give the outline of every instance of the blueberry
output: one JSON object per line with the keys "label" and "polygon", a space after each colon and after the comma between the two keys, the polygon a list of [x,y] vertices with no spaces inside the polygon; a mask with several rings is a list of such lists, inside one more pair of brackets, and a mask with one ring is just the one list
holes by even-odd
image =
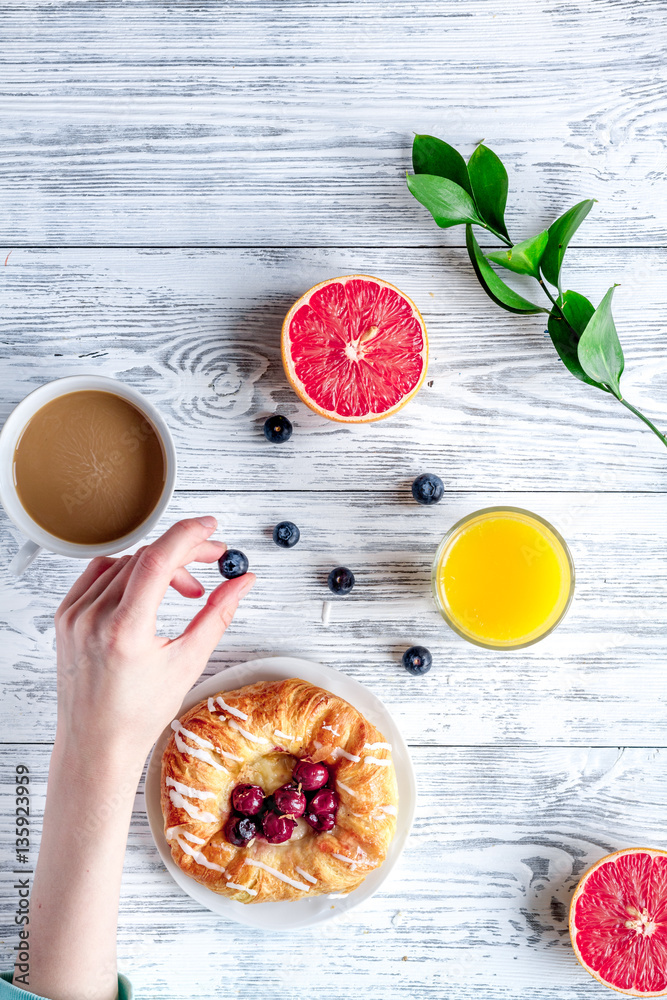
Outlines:
{"label": "blueberry", "polygon": [[348,569],[344,567],[337,567],[331,571],[328,577],[328,587],[333,593],[342,594],[348,594],[354,586],[355,580],[354,574]]}
{"label": "blueberry", "polygon": [[416,502],[423,505],[429,505],[437,503],[442,499],[444,492],[444,485],[441,479],[433,473],[426,473],[417,477],[412,484],[412,495]]}
{"label": "blueberry", "polygon": [[297,544],[300,538],[300,532],[297,526],[292,521],[283,521],[276,525],[273,531],[273,540],[279,546],[289,548]]}
{"label": "blueberry", "polygon": [[281,443],[287,441],[290,437],[292,433],[292,424],[288,418],[280,414],[274,414],[266,419],[264,426],[264,432],[266,439],[273,443]]}
{"label": "blueberry", "polygon": [[407,671],[414,675],[421,675],[426,673],[431,669],[432,663],[432,657],[431,653],[426,647],[420,646],[413,646],[405,651],[402,658],[403,665]]}
{"label": "blueberry", "polygon": [[232,579],[242,576],[248,571],[249,563],[247,558],[244,553],[239,550],[228,549],[218,561],[218,564],[221,575],[228,579]]}
{"label": "blueberry", "polygon": [[239,817],[233,815],[229,817],[225,826],[225,836],[228,841],[235,846],[241,847],[245,845],[257,835],[257,828],[255,823],[252,819],[245,817]]}

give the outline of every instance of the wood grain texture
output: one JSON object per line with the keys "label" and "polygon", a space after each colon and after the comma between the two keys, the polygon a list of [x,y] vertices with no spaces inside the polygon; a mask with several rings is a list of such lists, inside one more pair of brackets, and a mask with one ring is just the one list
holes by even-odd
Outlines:
{"label": "wood grain texture", "polygon": [[[172,426],[180,459],[179,490],[162,526],[181,515],[216,513],[224,540],[246,550],[259,580],[207,667],[207,674],[260,655],[290,653],[326,662],[368,685],[389,706],[411,746],[420,793],[417,820],[405,854],[381,895],[325,926],[281,936],[243,929],[200,908],[171,882],[151,841],[140,786],[126,857],[119,930],[120,963],[140,996],[159,1000],[309,1000],[364,995],[382,1000],[585,1000],[604,992],[575,963],[566,929],[568,901],[580,872],[611,849],[640,844],[665,848],[665,685],[667,594],[664,447],[622,408],[566,373],[544,333],[544,319],[507,316],[483,295],[467,261],[460,230],[440,231],[404,187],[413,131],[438,133],[469,154],[481,138],[501,155],[510,173],[508,223],[515,240],[529,236],[584,196],[599,199],[566,258],[566,284],[596,301],[618,280],[614,311],[626,355],[625,395],[667,429],[665,122],[664,4],[659,0],[428,0],[202,0],[186,4],[131,0],[0,0],[0,305],[0,419],[33,387],[61,375],[89,371],[115,376],[147,393]],[[373,272],[405,289],[425,315],[432,348],[428,379],[417,399],[394,419],[364,428],[338,427],[307,411],[285,384],[278,347],[282,317],[297,296],[325,276]],[[570,543],[578,573],[570,614],[551,638],[511,655],[478,650],[453,634],[436,613],[429,591],[431,558],[445,528],[472,509],[503,503],[528,507],[555,522]],[[0,704],[0,967],[9,966],[15,943],[14,766],[28,762],[33,778],[32,861],[36,858],[56,704],[53,612],[82,565],[44,553],[19,582],[5,568],[21,539],[3,514],[0,519]],[[352,566],[359,583],[348,598],[331,602],[329,625],[321,624],[327,571],[340,562]],[[408,495],[413,476],[432,469],[443,477],[448,494],[435,508],[419,508]],[[417,641],[431,647],[436,665],[424,678],[409,677],[399,664],[402,651]],[[280,449],[265,443],[260,424],[276,409],[294,420],[294,438]],[[298,523],[303,539],[288,553],[271,543],[271,527],[286,517]],[[192,608],[170,594],[160,617],[166,633],[182,630]],[[212,567],[200,574],[208,590],[220,581]]]}
{"label": "wood grain texture", "polygon": [[[415,830],[395,871],[377,897],[328,924],[286,935],[250,930],[207,912],[179,890],[163,867],[147,827],[141,786],[137,797],[123,879],[119,935],[119,967],[132,978],[138,997],[203,1000],[219,998],[294,1000],[312,996],[336,1000],[349,990],[392,1000],[441,998],[505,1000],[582,1000],[602,994],[573,957],[567,931],[567,907],[577,879],[588,866],[608,852],[626,846],[667,847],[663,825],[667,798],[664,750],[613,748],[413,748],[419,793]],[[15,905],[11,825],[15,766],[26,761],[32,772],[33,837],[38,838],[44,799],[49,747],[7,746],[0,767],[0,840],[3,860],[0,963],[4,968],[10,962]]]}
{"label": "wood grain texture", "polygon": [[[83,371],[116,376],[146,393],[162,411],[174,433],[179,456],[181,488],[355,490],[395,494],[423,471],[436,471],[453,490],[665,490],[667,453],[656,437],[609,396],[576,380],[564,368],[545,333],[545,317],[516,317],[497,308],[479,287],[464,250],[230,250],[222,251],[16,250],[0,270],[0,332],[5,360],[0,373],[0,415],[5,416],[30,389],[53,378]],[[279,356],[280,328],[286,311],[300,294],[325,277],[362,271],[393,281],[416,301],[426,321],[431,346],[428,378],[418,396],[395,417],[364,427],[344,427],[316,415],[300,402],[287,383]],[[619,280],[613,308],[626,355],[625,396],[667,429],[667,361],[664,351],[667,257],[665,250],[573,250],[566,266],[566,283],[598,302],[608,287]],[[275,409],[287,414],[296,427],[289,444],[269,445],[262,435],[262,420]]]}
{"label": "wood grain texture", "polygon": [[[212,513],[219,518],[221,538],[245,551],[259,580],[210,662],[208,673],[256,656],[291,653],[335,666],[370,687],[390,708],[408,741],[416,745],[533,743],[667,746],[667,721],[664,710],[664,666],[667,659],[667,582],[663,568],[667,537],[664,496],[648,494],[449,494],[437,507],[421,508],[405,493],[381,501],[368,495],[276,493],[252,494],[179,493],[163,520],[163,527],[178,517]],[[503,503],[532,509],[555,524],[570,543],[577,572],[576,596],[567,618],[552,635],[528,649],[499,654],[476,647],[455,635],[438,615],[430,595],[430,565],[441,537],[450,525],[472,510]],[[5,568],[20,538],[4,518],[0,543],[6,554],[0,576],[0,602],[6,646],[2,700],[12,715],[11,731],[0,733],[0,740],[51,740],[55,727],[54,610],[82,568],[78,562],[43,553],[18,583]],[[165,603],[160,621],[166,635],[179,634],[196,605],[174,594]],[[435,665],[428,675],[415,679],[399,663],[404,650],[417,642],[432,649]],[[349,565],[358,580],[350,597],[334,599],[325,585],[330,568]],[[302,538],[293,550],[279,549],[270,538],[274,524],[289,517],[300,527]],[[202,570],[201,578],[208,590],[221,581],[216,566]],[[332,598],[329,626],[322,625],[322,602]]]}
{"label": "wood grain texture", "polygon": [[388,6],[380,0],[221,2],[217,0],[165,5],[154,0],[70,0],[58,3],[16,0],[2,4],[0,163],[0,230],[3,240],[25,245],[430,245],[461,243],[460,232],[443,235],[405,190],[404,178],[413,132],[434,132],[470,154],[482,138],[504,158],[512,176],[508,224],[522,239],[586,196],[601,200],[579,244],[656,245],[666,242],[664,63],[660,42],[665,27],[661,0],[587,0],[577,3],[477,0],[399,0]]}

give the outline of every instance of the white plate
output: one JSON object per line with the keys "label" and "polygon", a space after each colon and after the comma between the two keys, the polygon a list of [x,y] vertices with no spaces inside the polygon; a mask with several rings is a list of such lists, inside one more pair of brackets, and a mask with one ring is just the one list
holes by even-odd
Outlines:
{"label": "white plate", "polygon": [[269,681],[297,677],[328,690],[349,702],[380,730],[392,745],[392,756],[398,784],[399,802],[396,832],[384,864],[366,877],[362,885],[347,896],[322,895],[291,902],[244,904],[217,894],[187,876],[172,859],[170,848],[164,836],[160,796],[161,757],[171,734],[171,727],[166,727],[154,747],[148,766],[145,787],[146,809],[154,841],[170,875],[187,894],[213,912],[243,924],[269,930],[290,930],[327,920],[362,903],[378,891],[398,861],[411,829],[416,805],[416,781],[408,749],[395,722],[381,701],[365,687],[338,671],[321,664],[293,657],[269,657],[247,662],[207,678],[189,692],[179,712],[179,716],[200,701],[220,691],[231,690],[261,680]]}

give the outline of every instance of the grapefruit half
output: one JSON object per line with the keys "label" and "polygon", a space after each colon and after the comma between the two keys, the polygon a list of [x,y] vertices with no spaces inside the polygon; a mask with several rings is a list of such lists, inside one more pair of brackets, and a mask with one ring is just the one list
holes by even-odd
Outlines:
{"label": "grapefruit half", "polygon": [[428,357],[427,335],[423,320],[415,304],[395,286],[374,277],[356,274],[327,280],[313,287],[295,302],[287,314],[282,327],[282,358],[288,380],[303,402],[319,414],[336,421],[358,423],[379,420],[394,414],[417,393],[425,377]]}
{"label": "grapefruit half", "polygon": [[658,997],[667,995],[667,852],[653,849],[631,848],[604,857],[585,873],[579,882],[571,903],[569,928],[573,947],[578,960],[598,982],[632,997]]}

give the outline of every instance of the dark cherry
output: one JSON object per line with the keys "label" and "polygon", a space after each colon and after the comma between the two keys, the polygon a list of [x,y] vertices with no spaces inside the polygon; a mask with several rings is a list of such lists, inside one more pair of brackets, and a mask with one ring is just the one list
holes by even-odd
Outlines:
{"label": "dark cherry", "polygon": [[283,843],[289,840],[296,826],[296,822],[288,816],[280,816],[270,811],[265,813],[262,819],[262,826],[263,834],[268,843],[273,844],[278,844]]}
{"label": "dark cherry", "polygon": [[293,817],[302,817],[305,811],[307,803],[305,795],[293,784],[287,784],[277,789],[273,794],[274,807],[277,812],[281,814],[286,814]]}
{"label": "dark cherry", "polygon": [[310,801],[308,807],[308,812],[319,816],[330,813],[335,813],[338,807],[338,797],[330,788],[322,788],[320,791],[316,792]]}
{"label": "dark cherry", "polygon": [[240,784],[235,787],[232,792],[232,804],[234,809],[239,813],[246,816],[253,816],[257,815],[261,812],[264,799],[264,793],[260,787],[252,784]]}
{"label": "dark cherry", "polygon": [[306,822],[312,827],[315,832],[326,832],[331,830],[335,825],[335,815],[332,813],[317,814],[309,810],[305,816]]}
{"label": "dark cherry", "polygon": [[298,762],[293,771],[293,780],[302,786],[304,791],[314,791],[321,788],[326,785],[329,779],[329,773],[327,767],[322,764],[316,764],[302,760]]}
{"label": "dark cherry", "polygon": [[240,817],[232,815],[229,818],[225,826],[225,835],[228,841],[235,846],[244,846],[257,835],[257,829],[254,821],[248,817]]}

